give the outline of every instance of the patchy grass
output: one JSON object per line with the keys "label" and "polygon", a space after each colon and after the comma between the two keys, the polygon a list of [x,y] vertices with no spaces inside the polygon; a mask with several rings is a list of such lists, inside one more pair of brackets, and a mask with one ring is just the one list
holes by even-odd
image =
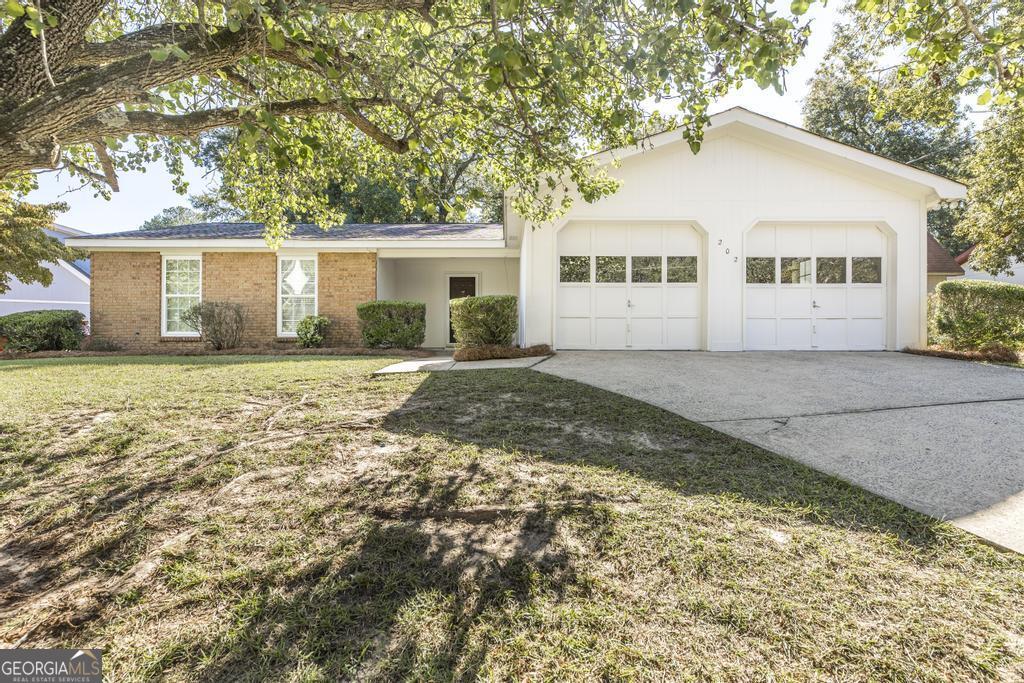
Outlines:
{"label": "patchy grass", "polygon": [[976,680],[1024,677],[1024,558],[991,549],[967,534],[838,481],[645,404],[549,376],[520,370],[370,377],[383,358],[151,357],[16,361],[0,364],[0,640],[11,646],[102,646],[111,677],[130,680],[545,679]]}

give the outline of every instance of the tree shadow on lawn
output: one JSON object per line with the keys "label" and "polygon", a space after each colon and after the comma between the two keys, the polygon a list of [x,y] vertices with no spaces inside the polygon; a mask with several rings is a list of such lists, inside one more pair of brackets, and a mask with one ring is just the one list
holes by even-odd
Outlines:
{"label": "tree shadow on lawn", "polygon": [[575,582],[573,566],[565,552],[549,546],[559,513],[543,511],[529,514],[509,525],[502,548],[496,549],[492,529],[420,519],[370,522],[351,542],[333,549],[330,555],[340,559],[319,561],[283,585],[272,577],[255,580],[260,589],[247,595],[244,612],[233,616],[238,626],[221,633],[217,638],[183,646],[189,652],[196,646],[216,664],[205,668],[200,663],[197,674],[205,680],[263,680],[293,677],[307,680],[476,680],[487,658],[487,631],[502,631],[502,621],[529,610],[539,595],[554,599]]}
{"label": "tree shadow on lawn", "polygon": [[808,522],[849,529],[885,532],[917,548],[929,548],[950,529],[942,522],[871,493],[842,480],[648,404],[600,389],[531,371],[495,370],[487,371],[431,373],[402,408],[391,413],[384,422],[384,428],[400,434],[437,435],[483,448],[511,448],[540,457],[543,461],[627,473],[682,496],[730,496],[762,506],[799,510]]}
{"label": "tree shadow on lawn", "polygon": [[[248,516],[210,537],[210,527],[190,546],[200,569],[211,575],[178,610],[196,606],[196,626],[151,643],[152,657],[131,653],[123,673],[157,678],[169,674],[213,680],[264,680],[269,678],[466,680],[502,672],[490,658],[496,649],[524,675],[534,654],[542,669],[557,677],[558,655],[515,650],[517,633],[529,649],[543,642],[550,618],[556,637],[565,638],[567,614],[589,617],[570,656],[599,647],[585,639],[618,634],[620,613],[591,617],[585,610],[608,608],[589,599],[596,579],[593,566],[580,566],[624,531],[615,522],[614,505],[670,502],[670,515],[689,515],[686,500],[700,499],[712,516],[718,506],[758,511],[763,519],[798,519],[805,524],[895,537],[907,550],[928,552],[950,534],[940,523],[836,479],[641,402],[570,381],[525,370],[436,373],[426,376],[403,405],[385,415],[377,433],[366,432],[326,469],[302,470],[302,482],[280,481],[265,492],[289,499],[279,520],[264,512],[257,497],[219,504]],[[103,518],[132,502],[142,513],[189,478],[187,465],[135,483],[109,481]],[[738,622],[729,604],[685,606],[693,615],[769,644],[775,636],[759,634],[762,623],[777,626],[770,608],[752,625]],[[69,644],[91,634],[101,639],[117,611],[108,604],[86,617],[95,623],[54,628],[48,638]],[[697,557],[698,543],[683,547],[685,570],[673,585],[699,587],[719,551],[711,541],[705,556]],[[113,546],[139,541],[128,532],[74,563],[103,562],[129,552]],[[277,557],[268,549],[281,529],[294,533],[306,549]],[[214,547],[230,540],[246,571],[233,575]],[[507,475],[527,462],[546,466],[544,482],[530,482]],[[192,483],[193,495],[211,497],[223,484],[223,477]],[[143,621],[183,619],[181,613],[156,611]],[[373,382],[394,383],[400,392],[409,378],[381,377]],[[87,527],[94,518],[84,514],[71,523]],[[624,651],[636,652],[641,645],[627,642]],[[804,627],[783,622],[795,634]]]}
{"label": "tree shadow on lawn", "polygon": [[[915,550],[926,550],[940,541],[940,523],[848,484],[646,404],[566,380],[527,371],[443,372],[427,376],[403,406],[386,416],[381,426],[396,437],[445,442],[424,447],[426,455],[403,454],[411,468],[384,477],[367,472],[336,488],[330,501],[306,512],[314,519],[354,516],[364,519],[360,530],[325,553],[326,557],[285,581],[270,575],[255,578],[238,591],[249,595],[229,622],[235,625],[214,635],[179,641],[153,664],[154,672],[177,662],[211,680],[258,680],[289,677],[370,680],[468,680],[501,672],[502,661],[524,676],[535,657],[541,671],[558,677],[561,656],[601,671],[585,652],[600,650],[612,677],[645,665],[643,646],[618,624],[635,616],[625,613],[591,617],[586,610],[608,608],[590,601],[594,567],[580,568],[580,548],[566,541],[565,528],[585,529],[584,554],[596,552],[624,532],[616,527],[614,506],[624,502],[603,477],[636,478],[675,497],[703,497],[759,507],[767,517],[795,515],[809,525],[826,525],[854,532],[882,532]],[[551,483],[537,498],[523,497],[522,485],[496,474],[490,463],[511,454],[511,460],[538,458],[540,462],[584,470],[581,480]],[[696,607],[694,615],[766,645],[779,635],[757,630],[772,622],[770,607],[762,620],[746,624],[730,611],[734,596],[716,606]],[[638,659],[618,670],[615,647],[587,641],[604,638],[625,640]],[[477,461],[439,461],[462,445],[496,450]],[[687,550],[695,575],[677,582],[700,581],[701,563],[715,559],[696,557],[697,544]],[[577,642],[566,643],[566,622],[583,613]],[[552,652],[539,653],[548,627],[556,643]],[[492,505],[465,505],[483,490]],[[511,644],[519,634],[527,645],[521,653]],[[417,468],[432,468],[435,478],[420,477]],[[796,634],[803,629],[798,623],[785,625]],[[853,652],[842,663],[859,660]]]}

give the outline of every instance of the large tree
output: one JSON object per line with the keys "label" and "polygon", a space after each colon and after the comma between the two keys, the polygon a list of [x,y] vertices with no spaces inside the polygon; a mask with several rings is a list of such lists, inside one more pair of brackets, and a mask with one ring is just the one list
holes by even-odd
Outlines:
{"label": "large tree", "polygon": [[683,134],[697,146],[709,102],[745,77],[779,89],[783,70],[802,51],[808,28],[756,0],[592,0],[583,3],[555,0],[164,0],[113,2],[109,0],[8,0],[0,35],[0,177],[63,166],[87,181],[117,189],[117,170],[139,168],[161,157],[179,172],[182,156],[198,154],[197,134],[226,126],[238,128],[240,136],[224,180],[248,215],[266,221],[270,238],[283,237],[289,212],[330,224],[342,217],[323,196],[333,167],[372,168],[387,154],[405,155],[423,164],[452,147],[485,159],[488,178],[499,186],[516,186],[516,208],[540,220],[567,206],[566,189],[590,201],[615,190],[615,184],[593,168],[583,154],[598,147],[636,143],[650,132],[644,104],[652,99],[678,98]]}
{"label": "large tree", "polygon": [[1024,11],[1024,0],[941,0],[925,2],[914,0],[856,0],[855,32],[861,46],[876,57],[876,64],[863,71],[863,81],[872,88],[872,101],[880,117],[895,111],[940,125],[951,120],[964,100],[993,114],[977,131],[975,151],[968,158],[964,172],[970,179],[966,212],[956,231],[961,239],[978,245],[972,257],[977,266],[994,273],[1010,269],[1013,259],[1024,262],[1024,216],[1017,207],[1024,206],[1024,174],[1019,161],[1024,157]]}
{"label": "large tree", "polygon": [[[879,111],[872,97],[872,88],[892,86],[890,75],[882,74],[871,81],[864,77],[875,69],[875,56],[865,52],[860,33],[854,25],[844,24],[837,27],[829,52],[810,82],[803,108],[804,125],[808,130],[855,147],[949,177],[964,179],[966,160],[974,146],[964,114],[959,107],[936,121],[931,117],[914,115],[889,108]],[[973,243],[957,233],[956,228],[964,212],[961,205],[939,207],[928,213],[928,227],[937,240],[953,253],[959,253]]]}

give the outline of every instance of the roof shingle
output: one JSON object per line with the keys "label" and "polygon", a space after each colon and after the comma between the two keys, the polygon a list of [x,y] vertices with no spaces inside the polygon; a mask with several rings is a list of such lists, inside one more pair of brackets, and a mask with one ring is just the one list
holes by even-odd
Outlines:
{"label": "roof shingle", "polygon": [[[294,231],[287,239],[294,240],[498,240],[503,239],[503,228],[501,223],[464,223],[347,224],[324,229],[314,224],[294,224]],[[216,222],[165,227],[145,230],[134,230],[84,236],[77,239],[259,239],[263,237],[264,223],[232,223]]]}
{"label": "roof shingle", "polygon": [[927,273],[934,273],[963,275],[964,271],[951,254],[928,232],[927,251]]}

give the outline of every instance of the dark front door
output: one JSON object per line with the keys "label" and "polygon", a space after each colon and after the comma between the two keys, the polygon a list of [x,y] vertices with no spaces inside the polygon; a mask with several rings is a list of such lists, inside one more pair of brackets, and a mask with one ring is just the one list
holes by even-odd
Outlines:
{"label": "dark front door", "polygon": [[[449,300],[469,296],[476,296],[476,278],[473,276],[449,276]],[[450,321],[449,328],[449,343],[455,343],[454,329]]]}

